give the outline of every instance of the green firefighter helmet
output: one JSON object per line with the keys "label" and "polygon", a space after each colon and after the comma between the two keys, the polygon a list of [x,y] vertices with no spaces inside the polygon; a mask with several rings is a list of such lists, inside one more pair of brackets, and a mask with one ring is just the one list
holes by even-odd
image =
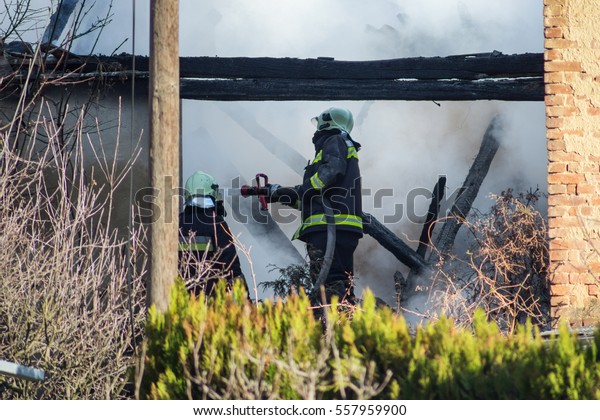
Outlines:
{"label": "green firefighter helmet", "polygon": [[310,119],[319,131],[324,130],[339,129],[348,133],[352,131],[354,123],[352,114],[348,109],[337,107],[331,107],[323,112],[319,115]]}
{"label": "green firefighter helmet", "polygon": [[212,176],[201,171],[197,171],[187,179],[185,186],[185,197],[186,201],[197,196],[210,197],[216,200],[218,192],[218,186]]}

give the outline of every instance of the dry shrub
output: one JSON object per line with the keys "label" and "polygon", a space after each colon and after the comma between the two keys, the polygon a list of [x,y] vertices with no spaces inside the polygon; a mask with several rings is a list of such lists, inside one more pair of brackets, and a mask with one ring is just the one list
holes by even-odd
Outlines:
{"label": "dry shrub", "polygon": [[27,149],[11,149],[11,140],[23,133],[0,132],[2,152],[0,175],[0,358],[44,370],[47,378],[43,383],[35,383],[13,378],[3,378],[0,382],[0,397],[7,399],[110,399],[126,397],[127,372],[133,361],[135,341],[141,337],[145,303],[142,279],[144,260],[139,244],[143,242],[143,232],[137,227],[127,235],[120,235],[111,223],[114,191],[130,171],[133,161],[129,161],[120,170],[114,159],[106,157],[106,150],[88,140],[98,160],[94,164],[95,171],[87,171],[83,155],[82,114],[72,130],[76,134],[67,146],[59,140],[57,124],[41,115],[30,123],[35,125],[29,133],[46,132],[47,146],[40,148],[35,139],[29,139]]}
{"label": "dry shrub", "polygon": [[469,233],[468,248],[463,259],[451,254],[441,256],[432,292],[434,310],[455,318],[459,323],[471,324],[475,310],[479,307],[483,309],[489,319],[496,321],[501,330],[508,333],[513,332],[518,324],[524,324],[529,316],[537,326],[548,327],[550,320],[550,309],[548,268],[549,262],[547,228],[544,218],[534,206],[541,194],[537,191],[515,194],[510,189],[495,197],[495,203],[488,214],[478,214],[463,222]]}

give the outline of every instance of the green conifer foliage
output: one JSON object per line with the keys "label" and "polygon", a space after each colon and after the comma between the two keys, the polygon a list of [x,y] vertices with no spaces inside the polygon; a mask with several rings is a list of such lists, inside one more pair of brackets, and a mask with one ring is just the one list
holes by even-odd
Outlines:
{"label": "green conifer foliage", "polygon": [[152,309],[149,313],[144,373],[140,396],[154,399],[376,399],[600,399],[600,362],[598,354],[600,332],[596,333],[594,341],[582,343],[563,325],[557,337],[544,341],[530,321],[510,336],[501,335],[496,324],[485,319],[484,311],[476,311],[472,329],[461,329],[450,319],[444,318],[419,328],[412,334],[403,318],[386,308],[377,308],[373,294],[366,293],[362,305],[351,314],[337,309],[335,302],[326,312],[326,321],[315,320],[306,295],[254,305],[249,303],[240,284],[228,293],[222,283],[215,298],[190,297],[181,283],[172,292],[172,303],[167,313],[160,314]]}

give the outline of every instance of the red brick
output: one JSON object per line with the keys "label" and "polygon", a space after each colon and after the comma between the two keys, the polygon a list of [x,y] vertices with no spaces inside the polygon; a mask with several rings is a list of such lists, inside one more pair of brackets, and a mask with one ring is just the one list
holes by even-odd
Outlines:
{"label": "red brick", "polygon": [[564,172],[578,173],[580,172],[580,168],[582,168],[584,164],[583,162],[568,162],[566,165],[566,171]]}
{"label": "red brick", "polygon": [[579,162],[584,160],[582,156],[578,154],[573,152],[555,151],[548,151],[548,160],[551,162]]}
{"label": "red brick", "polygon": [[583,275],[580,273],[574,273],[572,272],[568,274],[569,278],[569,283],[573,285],[578,285],[582,284],[582,280],[581,282],[582,277],[588,276],[586,275],[588,274]]}
{"label": "red brick", "polygon": [[588,285],[588,294],[591,296],[599,297],[600,295],[600,289],[598,285],[594,284],[592,285]]}
{"label": "red brick", "polygon": [[564,120],[563,118],[555,117],[548,117],[547,115],[546,120],[546,126],[548,129],[555,128],[561,128],[564,124]]}
{"label": "red brick", "polygon": [[568,21],[566,17],[546,16],[544,19],[544,23],[545,27],[567,27],[568,25]]}
{"label": "red brick", "polygon": [[553,271],[553,272],[560,273],[567,273],[571,276],[571,273],[575,271],[571,265],[569,264],[565,264],[565,262],[563,261],[554,261],[556,262],[551,262],[551,267]]}
{"label": "red brick", "polygon": [[588,203],[585,197],[570,195],[550,195],[548,198],[548,206],[575,206],[584,205]]}
{"label": "red brick", "polygon": [[596,183],[600,183],[600,175],[598,163],[591,161],[587,162],[582,162],[578,163],[578,172],[585,173],[587,179]]}
{"label": "red brick", "polygon": [[554,273],[551,277],[551,283],[554,284],[569,284],[569,274],[567,273]]}
{"label": "red brick", "polygon": [[551,28],[546,28],[544,32],[546,38],[562,38],[563,36],[563,31],[561,27],[549,27]]}
{"label": "red brick", "polygon": [[595,170],[590,170],[586,171],[581,171],[584,175],[586,179],[586,184],[596,185],[600,185],[600,173],[595,172]]}
{"label": "red brick", "polygon": [[580,111],[576,108],[572,106],[551,106],[546,108],[546,115],[549,116],[571,116],[578,115]]}
{"label": "red brick", "polygon": [[545,102],[546,106],[561,106],[566,104],[566,99],[567,95],[562,94],[560,95],[546,95],[545,98]]}
{"label": "red brick", "polygon": [[568,216],[569,214],[569,210],[572,208],[568,206],[550,206],[547,210],[548,217],[554,217],[558,218]]}
{"label": "red brick", "polygon": [[558,227],[549,227],[548,236],[553,239],[556,238],[563,238],[571,234],[571,230],[566,228]]}
{"label": "red brick", "polygon": [[598,190],[597,186],[588,184],[579,184],[581,185],[577,185],[577,194],[585,195],[586,194],[595,194],[599,191]]}
{"label": "red brick", "polygon": [[[544,57],[545,61],[560,60],[562,59],[563,55],[561,50],[545,50],[544,53]],[[553,30],[562,30],[558,28],[552,28],[550,29],[546,29],[546,31]]]}
{"label": "red brick", "polygon": [[583,174],[566,173],[562,174],[549,174],[548,179],[548,183],[570,184],[574,184],[582,182],[586,179]]}
{"label": "red brick", "polygon": [[[548,164],[548,172],[551,173],[559,173],[566,172],[567,170],[567,164],[560,162],[553,162]],[[554,193],[550,193],[552,194],[556,193],[555,191]]]}
{"label": "red brick", "polygon": [[597,215],[598,212],[596,207],[582,206],[581,206],[577,208],[572,208],[573,211],[573,215],[589,217],[589,216],[593,216]]}
{"label": "red brick", "polygon": [[558,249],[562,250],[577,249],[587,249],[588,245],[586,240],[580,239],[568,239],[558,238],[552,241],[552,247]]}
{"label": "red brick", "polygon": [[564,49],[575,48],[578,46],[577,42],[565,39],[557,39],[553,38],[551,39],[546,39],[544,43],[544,47],[548,49]]}
{"label": "red brick", "polygon": [[591,116],[600,116],[600,108],[596,108],[595,107],[591,108],[588,108],[587,110],[587,114]]}
{"label": "red brick", "polygon": [[[548,225],[550,228],[555,227],[581,227],[581,222],[577,217],[567,216],[564,217],[553,217],[548,219]],[[565,259],[569,259],[565,255]]]}
{"label": "red brick", "polygon": [[[580,280],[582,276],[586,276],[589,272],[589,271],[588,267],[584,264],[574,264],[573,262],[569,262],[568,266],[570,274],[571,275],[577,275]],[[576,282],[571,282],[575,284],[580,284],[581,282],[582,281]]]}
{"label": "red brick", "polygon": [[[568,258],[570,263],[575,264],[581,265],[585,260],[585,256],[583,251],[578,249],[570,249],[568,252],[569,257]],[[579,219],[578,222],[580,222]]]}
{"label": "red brick", "polygon": [[545,96],[545,106],[575,106],[575,99],[572,94],[550,94]]}
{"label": "red brick", "polygon": [[561,306],[565,306],[569,304],[569,300],[568,296],[551,296],[550,301],[553,308]]}
{"label": "red brick", "polygon": [[545,63],[545,71],[551,72],[555,71],[558,72],[564,71],[565,72],[581,72],[581,63],[577,62],[567,61],[551,61]]}
{"label": "red brick", "polygon": [[562,72],[546,72],[544,75],[544,79],[545,83],[549,84],[552,83],[563,83],[565,80],[564,73]]}
{"label": "red brick", "polygon": [[554,284],[552,285],[551,286],[551,295],[554,296],[567,296],[571,294],[573,286],[569,285],[558,284]]}
{"label": "red brick", "polygon": [[545,90],[546,94],[571,94],[573,93],[573,89],[571,86],[563,84],[553,83],[555,84],[546,84],[545,86]]}
{"label": "red brick", "polygon": [[[584,74],[577,72],[563,72],[565,80],[565,84],[570,85],[572,85],[578,83],[582,80],[585,79]],[[583,100],[584,100],[588,98],[589,97],[586,91],[585,94],[578,97]]]}
{"label": "red brick", "polygon": [[[589,240],[586,240],[586,245],[585,249],[592,252],[587,252],[588,258],[587,266],[590,272],[600,272],[600,261],[596,261],[599,257],[595,250],[593,248]],[[595,277],[589,276],[583,279],[582,283],[589,284],[595,284]]]}
{"label": "red brick", "polygon": [[[565,227],[557,223],[563,217],[553,217],[549,216],[548,219],[548,227],[549,231],[550,231],[555,228],[562,228]],[[562,235],[557,235],[560,237],[562,237]]]}
{"label": "red brick", "polygon": [[559,150],[566,151],[566,144],[564,140],[561,140],[562,136],[562,131],[559,129],[553,129],[551,130],[547,130],[547,137],[549,140],[547,143],[548,150],[554,151]]}
{"label": "red brick", "polygon": [[547,16],[561,16],[563,12],[563,4],[557,3],[550,3],[552,4],[547,4],[544,9],[544,15]]}
{"label": "red brick", "polygon": [[548,193],[551,194],[565,194],[566,192],[566,185],[558,184],[552,184],[548,185]]}

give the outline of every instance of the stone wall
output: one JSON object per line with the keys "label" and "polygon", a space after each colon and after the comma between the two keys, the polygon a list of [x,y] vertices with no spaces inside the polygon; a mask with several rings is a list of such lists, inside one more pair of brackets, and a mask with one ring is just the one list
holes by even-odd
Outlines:
{"label": "stone wall", "polygon": [[597,321],[597,314],[590,312],[600,295],[600,76],[600,39],[598,27],[600,20],[600,5],[597,0],[544,0],[545,53],[546,117],[548,148],[548,189],[551,278],[552,283],[551,292],[552,315],[555,320],[567,319],[574,325],[588,324]]}

